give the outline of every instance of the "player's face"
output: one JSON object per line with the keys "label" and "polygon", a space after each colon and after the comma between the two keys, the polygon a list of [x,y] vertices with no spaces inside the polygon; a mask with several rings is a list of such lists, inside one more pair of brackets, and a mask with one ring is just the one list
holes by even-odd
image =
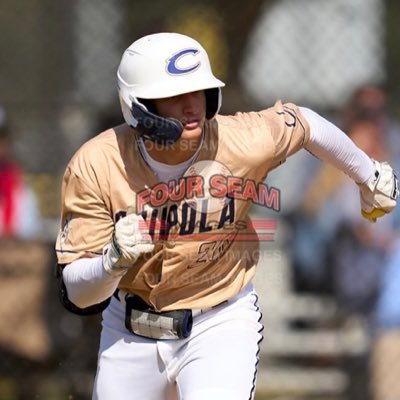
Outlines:
{"label": "player's face", "polygon": [[182,124],[184,128],[181,138],[184,139],[189,139],[201,136],[202,131],[206,116],[206,100],[204,90],[192,92],[162,99],[155,99],[154,103],[158,114],[163,117],[171,117],[179,120]]}

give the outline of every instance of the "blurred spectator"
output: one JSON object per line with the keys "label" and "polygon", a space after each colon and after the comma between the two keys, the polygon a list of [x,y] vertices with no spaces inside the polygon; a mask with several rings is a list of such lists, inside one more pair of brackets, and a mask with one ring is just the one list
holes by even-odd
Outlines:
{"label": "blurred spectator", "polygon": [[[358,209],[351,210],[352,201],[350,197],[352,191],[349,185],[345,184],[337,192],[336,199],[331,199],[320,216],[320,220],[335,219],[335,214],[340,217],[336,222],[334,254],[341,254],[333,258],[336,281],[337,294],[344,296],[343,301],[347,308],[369,317],[370,328],[378,330],[396,326],[400,330],[400,305],[396,289],[400,282],[398,249],[399,245],[398,239],[400,211],[398,210],[375,224],[365,223],[358,215]],[[400,168],[400,124],[389,112],[387,93],[379,86],[368,85],[358,89],[354,94],[349,105],[341,114],[343,127],[355,143],[373,158],[379,161],[388,160],[398,172]],[[332,202],[340,209],[332,213]],[[346,242],[346,229],[352,239]],[[346,261],[346,252],[354,254]],[[331,227],[335,224],[332,220]],[[357,308],[358,303],[362,308]]]}
{"label": "blurred spectator", "polygon": [[[349,178],[327,165],[323,165],[306,190],[299,216],[294,217],[293,252],[293,262],[297,286],[300,290],[324,292],[330,291],[335,297],[343,311],[358,315],[365,322],[372,341],[370,372],[372,378],[371,393],[374,400],[390,400],[400,398],[400,384],[398,380],[400,352],[400,248],[399,234],[400,209],[373,225],[361,218],[357,198],[359,194]],[[400,123],[389,113],[387,96],[383,89],[375,86],[365,86],[356,91],[348,106],[339,113],[339,124],[357,145],[373,158],[379,161],[388,161],[400,171]]]}
{"label": "blurred spectator", "polygon": [[11,151],[9,132],[4,109],[0,107],[0,237],[12,237],[26,239],[36,238],[39,235],[41,227],[41,222],[36,197],[32,189],[24,182],[22,170],[12,156]]}
{"label": "blurred spectator", "polygon": [[10,355],[15,354],[31,360],[41,360],[48,356],[50,349],[50,340],[44,320],[43,307],[46,290],[50,253],[46,244],[38,240],[41,229],[41,223],[36,198],[32,189],[24,182],[23,171],[11,154],[11,149],[9,131],[4,109],[0,107],[0,278],[0,373],[6,373],[9,369],[11,360]]}
{"label": "blurred spectator", "polygon": [[[357,203],[358,194],[350,184],[348,179],[343,176],[341,184],[330,197],[320,211],[318,218],[319,224],[329,239],[330,247],[329,256],[333,278],[335,294],[340,304],[347,310],[358,314],[369,319],[374,309],[377,296],[379,291],[384,261],[392,240],[394,225],[394,214],[389,215],[374,225],[361,218],[359,210],[352,202]],[[381,128],[369,120],[362,119],[354,121],[348,132],[353,141],[373,158],[380,161],[392,160],[387,138]]]}
{"label": "blurred spectator", "polygon": [[[329,166],[323,165],[307,189],[300,215],[295,221],[294,226],[293,260],[298,287],[302,290],[308,290],[322,292],[333,291],[340,303],[350,311],[367,314],[372,312],[379,284],[379,278],[382,268],[381,264],[392,234],[393,216],[388,216],[375,225],[361,219],[357,189],[345,175],[338,172]],[[353,120],[347,131],[354,142],[372,157],[380,161],[391,160],[385,135],[380,128],[366,119]]]}
{"label": "blurred spectator", "polygon": [[400,295],[400,247],[399,242],[397,242],[384,265],[382,283],[376,309],[375,332],[372,348],[372,354],[370,366],[371,373],[372,391],[374,396],[374,400],[388,400],[400,398],[400,383],[398,378],[400,370]]}
{"label": "blurred spectator", "polygon": [[397,171],[400,164],[400,123],[392,114],[389,109],[389,96],[383,87],[371,84],[363,86],[356,90],[350,100],[348,105],[344,109],[339,112],[340,123],[343,130],[347,132],[349,127],[353,125],[353,122],[359,120],[368,121],[377,127],[385,138],[383,139],[391,150],[392,161],[397,162]]}
{"label": "blurred spectator", "polygon": [[[376,293],[379,281],[376,275],[381,275],[382,267],[373,268],[372,253],[383,263],[379,251],[385,252],[392,231],[393,215],[382,220],[377,224],[372,225],[362,220],[357,203],[358,193],[344,174],[339,173],[331,167],[323,165],[317,174],[309,181],[302,204],[294,215],[292,222],[294,231],[292,248],[295,283],[298,290],[325,292],[334,290],[347,305],[360,312],[371,312],[374,302],[372,293]],[[366,85],[355,92],[347,106],[338,113],[339,119],[338,123],[357,145],[373,158],[379,161],[389,160],[399,171],[400,151],[400,123],[390,115],[388,108],[388,97],[384,90],[378,86]],[[357,277],[356,264],[363,265],[366,261],[360,261],[364,257],[368,258],[372,268],[363,268],[360,272],[364,278],[364,282],[358,278],[351,289],[347,283],[353,272]],[[354,252],[355,263],[351,263],[353,269],[342,265],[346,257],[340,248],[342,262],[336,258],[336,253],[342,245]],[[357,293],[357,285],[363,285],[363,292]],[[356,243],[360,244],[366,251],[357,248]],[[371,254],[368,250],[369,247],[374,248]],[[363,257],[355,256],[361,253]],[[368,280],[371,285],[368,290]],[[346,295],[351,295],[351,300]]]}

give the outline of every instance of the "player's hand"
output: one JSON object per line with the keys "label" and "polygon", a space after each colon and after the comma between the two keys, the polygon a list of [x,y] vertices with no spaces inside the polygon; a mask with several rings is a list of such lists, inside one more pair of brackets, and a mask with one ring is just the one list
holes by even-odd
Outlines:
{"label": "player's hand", "polygon": [[134,265],[136,261],[142,254],[152,252],[155,247],[147,230],[143,229],[145,225],[142,217],[135,214],[129,214],[121,219],[116,223],[112,240],[103,249],[103,264],[106,271],[112,275],[123,275],[127,269]]}
{"label": "player's hand", "polygon": [[386,161],[381,163],[374,160],[374,172],[368,181],[360,186],[361,213],[363,217],[375,223],[377,219],[392,211],[396,205],[396,200],[399,195],[399,184],[395,173],[389,164]]}

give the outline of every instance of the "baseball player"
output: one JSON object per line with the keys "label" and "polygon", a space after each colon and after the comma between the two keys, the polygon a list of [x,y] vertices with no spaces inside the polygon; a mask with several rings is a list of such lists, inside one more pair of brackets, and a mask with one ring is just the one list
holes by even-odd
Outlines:
{"label": "baseball player", "polygon": [[254,398],[257,368],[263,328],[256,293],[252,285],[259,253],[248,211],[252,203],[263,201],[262,183],[270,170],[282,164],[287,157],[304,147],[314,155],[332,164],[350,176],[360,188],[362,216],[374,221],[395,208],[398,191],[396,178],[391,166],[370,159],[339,129],[311,110],[279,102],[266,110],[225,116],[219,115],[223,83],[214,76],[205,50],[196,40],[177,33],[159,33],[140,38],[125,51],[118,69],[118,91],[125,123],[100,134],[83,145],[67,166],[62,185],[62,220],[56,246],[58,257],[61,299],[68,309],[79,314],[102,312],[102,330],[93,398],[100,400],[121,399],[246,400]]}

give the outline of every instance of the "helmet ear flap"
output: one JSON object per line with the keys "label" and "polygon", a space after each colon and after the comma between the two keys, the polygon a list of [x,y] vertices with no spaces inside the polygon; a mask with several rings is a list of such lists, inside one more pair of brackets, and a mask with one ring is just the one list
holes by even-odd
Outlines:
{"label": "helmet ear flap", "polygon": [[218,113],[221,103],[221,92],[220,88],[212,88],[210,89],[206,89],[205,91],[206,103],[206,118],[210,120],[211,119]]}

